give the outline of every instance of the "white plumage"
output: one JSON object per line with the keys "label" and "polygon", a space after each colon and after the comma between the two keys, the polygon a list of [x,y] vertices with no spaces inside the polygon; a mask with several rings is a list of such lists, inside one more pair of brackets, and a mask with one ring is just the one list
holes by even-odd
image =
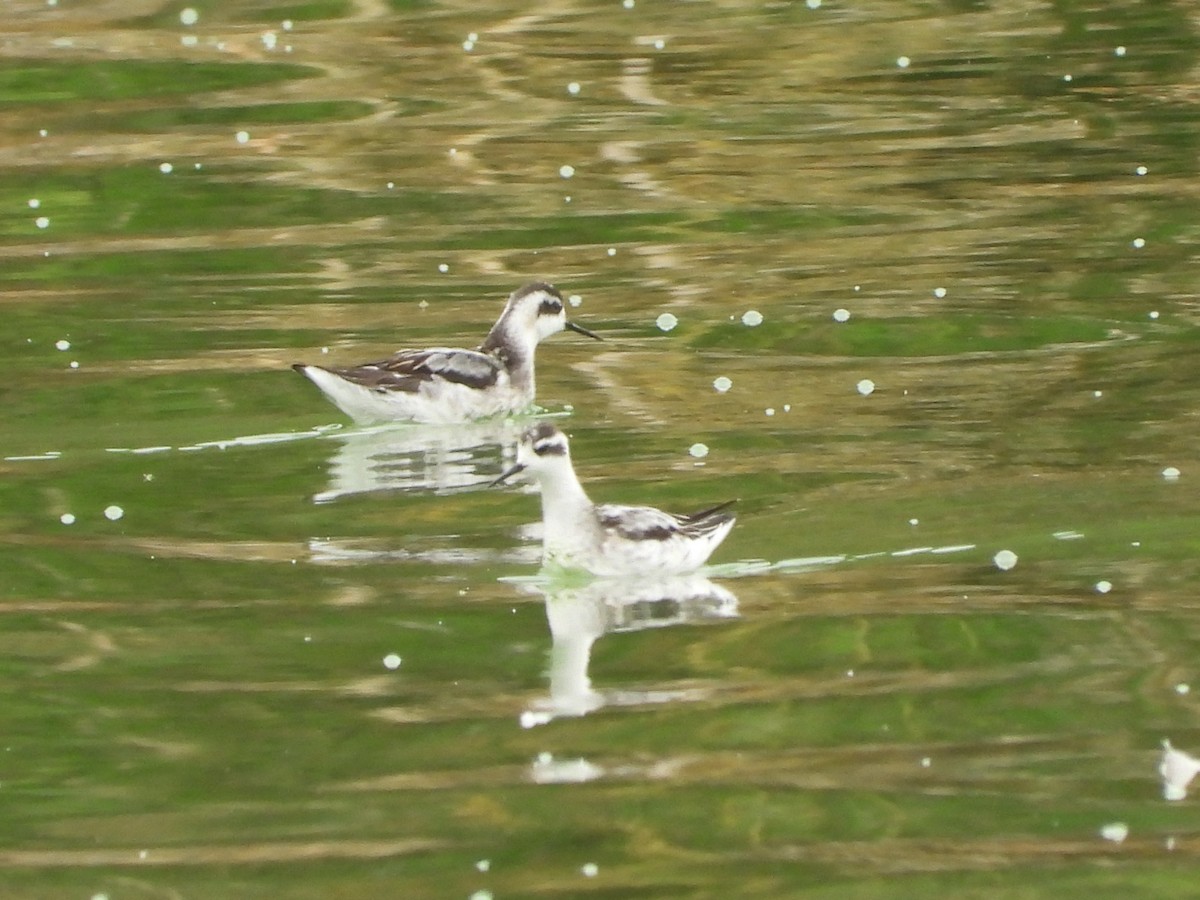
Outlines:
{"label": "white plumage", "polygon": [[342,369],[300,363],[292,367],[310,379],[341,410],[358,422],[403,421],[448,424],[521,411],[532,405],[535,395],[534,358],[538,342],[566,328],[599,340],[598,336],[566,319],[561,293],[550,284],[535,281],[512,292],[499,319],[478,349],[435,348],[399,351],[385,360]]}
{"label": "white plumage", "polygon": [[691,515],[674,515],[652,507],[591,503],[572,467],[567,438],[554,426],[543,422],[525,431],[519,444],[516,464],[496,479],[496,484],[526,469],[536,476],[540,487],[544,531],[543,552],[545,564],[582,569],[599,576],[614,577],[681,574],[700,568],[729,532],[736,518],[727,511],[733,500]]}

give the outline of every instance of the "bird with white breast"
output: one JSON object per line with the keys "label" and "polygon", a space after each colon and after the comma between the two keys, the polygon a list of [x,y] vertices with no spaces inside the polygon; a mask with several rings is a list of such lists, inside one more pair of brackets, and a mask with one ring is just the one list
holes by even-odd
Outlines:
{"label": "bird with white breast", "polygon": [[492,482],[496,485],[525,470],[535,476],[540,486],[543,524],[543,557],[546,565],[570,569],[582,569],[596,576],[619,578],[687,573],[701,567],[730,531],[736,518],[728,511],[735,501],[729,501],[690,515],[676,515],[651,507],[592,503],[578,479],[572,465],[567,437],[550,423],[538,423],[525,431],[518,446],[516,463]]}
{"label": "bird with white breast", "polygon": [[535,396],[534,357],[536,348],[543,339],[567,329],[601,341],[601,337],[567,319],[561,293],[551,284],[534,281],[511,293],[500,317],[476,350],[441,348],[402,350],[381,361],[343,368],[296,363],[293,368],[310,379],[340,409],[358,423],[393,421],[448,424],[519,412],[531,406]]}

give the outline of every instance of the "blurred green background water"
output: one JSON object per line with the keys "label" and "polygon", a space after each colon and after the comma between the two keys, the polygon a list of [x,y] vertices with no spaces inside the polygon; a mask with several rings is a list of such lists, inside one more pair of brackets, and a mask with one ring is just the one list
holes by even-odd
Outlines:
{"label": "blurred green background water", "polygon": [[[421,2],[18,2],[6,4],[0,58],[0,343],[6,368],[0,398],[0,894],[19,898],[464,897],[1183,897],[1193,895],[1200,847],[1194,801],[1165,802],[1156,770],[1162,740],[1199,752],[1196,439],[1200,395],[1200,310],[1197,303],[1197,24],[1191,4],[771,3],[562,2],[539,7]],[[533,278],[553,279],[604,345],[560,335],[539,350],[539,402],[570,432],[577,471],[596,499],[687,510],[737,496],[740,520],[704,579],[625,590],[537,590],[536,497],[483,486],[503,468],[517,426],[355,429],[288,365],[301,360],[358,363],[403,346],[477,344],[511,289]]]}

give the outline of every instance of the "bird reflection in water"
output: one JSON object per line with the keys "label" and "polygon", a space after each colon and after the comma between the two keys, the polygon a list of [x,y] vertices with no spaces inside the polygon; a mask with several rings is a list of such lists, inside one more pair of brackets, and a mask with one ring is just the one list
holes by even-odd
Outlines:
{"label": "bird reflection in water", "polygon": [[521,714],[521,724],[527,728],[545,724],[558,717],[580,717],[607,705],[640,705],[688,698],[693,691],[675,690],[645,691],[598,691],[593,689],[588,670],[592,647],[596,640],[609,632],[626,632],[737,617],[738,599],[728,590],[697,574],[643,581],[598,579],[579,586],[560,586],[553,584],[530,584],[528,588],[543,593],[552,640],[549,671],[549,693]]}
{"label": "bird reflection in water", "polygon": [[353,429],[328,435],[325,439],[336,442],[338,446],[328,462],[329,482],[325,489],[313,495],[313,503],[327,503],[349,496],[377,491],[420,490],[447,493],[483,486],[489,473],[514,458],[516,441],[528,420],[505,418],[457,425],[422,425],[402,424]]}

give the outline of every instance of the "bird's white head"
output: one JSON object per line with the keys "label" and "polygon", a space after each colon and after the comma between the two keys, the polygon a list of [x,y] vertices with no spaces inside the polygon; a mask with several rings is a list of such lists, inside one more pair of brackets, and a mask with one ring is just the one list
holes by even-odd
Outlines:
{"label": "bird's white head", "polygon": [[562,294],[552,285],[545,282],[534,282],[520,287],[510,295],[502,319],[523,333],[535,336],[535,343],[566,329],[600,340],[599,336],[567,319]]}
{"label": "bird's white head", "polygon": [[543,422],[530,427],[523,434],[518,445],[516,463],[492,483],[498,484],[519,473],[527,472],[540,479],[555,478],[554,472],[571,470],[571,464],[567,437],[554,425]]}

